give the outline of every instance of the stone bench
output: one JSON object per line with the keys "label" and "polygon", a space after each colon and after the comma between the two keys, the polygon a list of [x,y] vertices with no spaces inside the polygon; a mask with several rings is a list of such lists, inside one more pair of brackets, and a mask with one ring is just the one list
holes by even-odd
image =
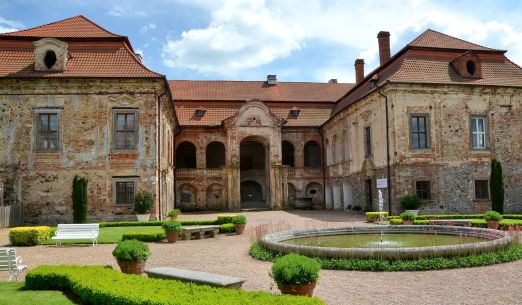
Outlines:
{"label": "stone bench", "polygon": [[183,228],[181,234],[182,240],[198,239],[205,238],[205,237],[212,238],[219,233],[219,226],[215,225],[200,225],[196,226],[183,226]]}
{"label": "stone bench", "polygon": [[447,220],[440,219],[436,220],[430,220],[429,223],[431,225],[444,225],[459,226],[463,226],[467,227],[471,226],[471,221],[473,220],[465,219],[459,219]]}
{"label": "stone bench", "polygon": [[187,270],[168,267],[159,267],[155,268],[151,268],[144,271],[149,277],[153,278],[170,279],[185,282],[191,282],[196,284],[233,289],[241,289],[245,279],[237,277],[227,276],[203,272],[199,272]]}

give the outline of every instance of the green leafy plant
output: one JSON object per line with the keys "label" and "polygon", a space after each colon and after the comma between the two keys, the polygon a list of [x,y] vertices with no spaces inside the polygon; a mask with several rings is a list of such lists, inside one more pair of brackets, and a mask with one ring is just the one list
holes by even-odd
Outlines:
{"label": "green leafy plant", "polygon": [[401,219],[397,219],[393,218],[395,219],[390,219],[389,222],[390,225],[401,225],[403,224],[403,220]]}
{"label": "green leafy plant", "polygon": [[388,219],[388,212],[366,212],[365,216],[367,220],[367,221],[372,222],[370,221],[381,220],[381,219],[384,221]]}
{"label": "green leafy plant", "polygon": [[38,226],[34,227],[18,227],[9,229],[9,239],[12,245],[19,246],[34,246],[43,243],[48,240],[51,236],[52,229],[47,226]]}
{"label": "green leafy plant", "polygon": [[403,221],[406,220],[414,220],[416,219],[416,215],[410,212],[404,212],[400,214],[400,216]]}
{"label": "green leafy plant", "polygon": [[181,215],[181,210],[177,209],[171,209],[167,214],[167,216],[172,217],[179,217],[177,216]]}
{"label": "green leafy plant", "polygon": [[219,232],[222,233],[231,233],[235,231],[235,225],[231,223],[227,223],[229,224],[225,224],[219,225]]}
{"label": "green leafy plant", "polygon": [[237,215],[232,218],[231,223],[235,224],[233,225],[246,224],[247,222],[247,220],[245,216],[241,215]]}
{"label": "green leafy plant", "polygon": [[293,285],[298,284],[308,284],[317,281],[319,277],[320,265],[316,260],[308,257],[296,254],[289,254],[277,259],[272,266],[271,275],[275,281],[281,284],[289,284]]}
{"label": "green leafy plant", "polygon": [[136,240],[132,239],[130,240],[124,240],[118,243],[118,244],[112,253],[115,258],[119,261],[135,261],[142,262],[147,260],[151,254],[149,249],[147,245],[143,242]]}
{"label": "green leafy plant", "polygon": [[504,213],[504,184],[503,180],[502,167],[500,163],[497,159],[493,158],[491,162],[490,186],[492,207],[492,210],[500,213]]}
{"label": "green leafy plant", "polygon": [[159,231],[147,232],[134,232],[124,233],[121,240],[131,240],[133,239],[141,241],[160,241],[166,238],[166,233],[162,230],[157,230]]}
{"label": "green leafy plant", "polygon": [[401,205],[402,205],[404,209],[409,210],[415,210],[419,208],[421,204],[421,200],[414,194],[409,194],[405,196],[404,196],[401,201]]}
{"label": "green leafy plant", "polygon": [[75,175],[73,182],[72,199],[73,203],[72,208],[73,206],[73,223],[87,223],[88,203],[87,189],[88,181],[86,177],[82,177]]}
{"label": "green leafy plant", "polygon": [[239,216],[236,214],[220,214],[222,215],[217,215],[217,224],[219,225],[221,224],[232,223],[232,219],[237,216]]}
{"label": "green leafy plant", "polygon": [[134,210],[139,214],[147,214],[152,209],[154,205],[154,201],[151,193],[149,192],[138,192],[135,196],[135,206]]}
{"label": "green leafy plant", "polygon": [[163,222],[162,228],[167,232],[176,232],[181,233],[183,229],[181,223],[177,221],[168,221],[164,223]]}
{"label": "green leafy plant", "polygon": [[495,211],[489,211],[484,214],[484,220],[489,221],[501,221],[503,218],[501,214]]}

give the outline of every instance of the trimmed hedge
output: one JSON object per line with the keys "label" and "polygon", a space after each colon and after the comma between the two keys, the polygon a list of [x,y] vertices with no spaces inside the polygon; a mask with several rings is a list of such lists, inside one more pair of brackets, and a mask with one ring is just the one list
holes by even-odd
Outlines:
{"label": "trimmed hedge", "polygon": [[[476,255],[450,258],[443,258],[439,257],[433,258],[424,258],[417,260],[404,260],[392,261],[373,259],[344,259],[322,258],[313,258],[321,264],[321,269],[340,270],[367,271],[418,271],[461,268],[490,265],[514,261],[522,258],[522,245],[513,245],[506,249]],[[249,250],[250,255],[256,259],[264,261],[271,261],[283,256],[283,254],[272,252],[264,248],[258,243],[254,243]]]}
{"label": "trimmed hedge", "polygon": [[522,214],[504,214],[502,215],[504,219],[513,219],[522,220]]}
{"label": "trimmed hedge", "polygon": [[[162,226],[166,222],[171,220],[166,220],[164,221],[156,221],[140,222],[136,221],[118,222],[99,222],[100,228],[107,227],[114,227],[137,226]],[[179,220],[182,226],[195,225],[217,225],[217,220]]]}
{"label": "trimmed hedge", "polygon": [[380,220],[381,215],[382,216],[382,220],[385,221],[388,219],[388,212],[366,212],[365,214],[366,220],[370,222],[378,220]]}
{"label": "trimmed hedge", "polygon": [[[499,229],[504,230],[508,229],[510,227],[522,227],[522,220],[516,219],[503,219],[499,224]],[[474,220],[471,222],[471,226],[476,227],[487,228],[487,221],[483,219],[477,219],[479,220]]]}
{"label": "trimmed hedge", "polygon": [[390,219],[389,222],[390,225],[401,225],[403,224],[403,220],[399,218],[400,219],[393,218],[395,219]]}
{"label": "trimmed hedge", "polygon": [[231,223],[227,223],[219,226],[219,232],[222,233],[231,233],[235,231],[235,225]]}
{"label": "trimmed hedge", "polygon": [[25,288],[32,290],[65,290],[73,292],[79,299],[89,304],[140,305],[144,304],[157,305],[169,304],[186,305],[201,305],[214,304],[218,305],[241,304],[247,305],[251,304],[262,305],[266,304],[289,305],[316,305],[325,304],[320,299],[316,298],[282,295],[275,295],[259,291],[251,292],[211,287],[204,285],[198,285],[176,281],[157,279],[125,274],[109,268],[98,266],[39,266],[28,273],[25,280]]}
{"label": "trimmed hedge", "polygon": [[433,215],[418,215],[416,219],[419,220],[437,220],[442,219],[440,220],[449,219],[447,220],[454,219],[481,219],[483,218],[483,214],[435,214]]}
{"label": "trimmed hedge", "polygon": [[9,230],[9,239],[11,243],[16,246],[32,246],[36,245],[41,244],[46,241],[50,238],[53,231],[51,227],[45,226],[37,226],[35,227],[19,227],[13,228]]}
{"label": "trimmed hedge", "polygon": [[235,216],[239,216],[236,214],[223,214],[221,215],[217,215],[217,217],[216,224],[220,225],[222,224],[233,223],[232,220]]}
{"label": "trimmed hedge", "polygon": [[157,230],[159,231],[147,232],[134,232],[124,233],[121,240],[128,240],[135,239],[141,241],[160,241],[166,238],[166,234],[164,230]]}

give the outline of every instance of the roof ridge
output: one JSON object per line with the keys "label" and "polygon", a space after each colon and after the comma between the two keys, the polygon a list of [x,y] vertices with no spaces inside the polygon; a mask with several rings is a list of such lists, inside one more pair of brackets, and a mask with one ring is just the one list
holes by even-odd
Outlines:
{"label": "roof ridge", "polygon": [[[267,81],[261,80],[199,80],[177,79],[170,79],[167,81],[171,81],[176,82],[176,81],[197,82],[240,82],[244,83],[248,82],[257,83],[263,83]],[[337,85],[354,85],[354,83],[345,82],[343,83],[339,83],[317,82],[295,81],[278,81],[278,83],[289,83],[310,84],[323,84],[328,85],[332,84]]]}
{"label": "roof ridge", "polygon": [[426,34],[426,33],[431,32],[456,40],[479,47],[489,50],[499,50],[491,48],[472,42],[450,35],[449,35],[429,28],[415,38],[409,43],[405,46],[415,47],[415,46],[411,44],[414,42]]}
{"label": "roof ridge", "polygon": [[84,19],[89,22],[95,26],[99,27],[99,28],[108,33],[117,36],[122,37],[126,37],[128,36],[123,36],[112,32],[101,26],[95,22],[88,18],[82,15],[79,15],[69,18],[70,19],[77,17],[83,18]]}

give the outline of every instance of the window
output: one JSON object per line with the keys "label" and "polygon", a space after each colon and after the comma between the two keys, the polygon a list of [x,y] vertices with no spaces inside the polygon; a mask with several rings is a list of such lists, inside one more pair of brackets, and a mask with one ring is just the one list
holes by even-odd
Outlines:
{"label": "window", "polygon": [[475,180],[475,199],[482,200],[488,200],[490,199],[489,194],[489,181],[487,180]]}
{"label": "window", "polygon": [[304,146],[304,167],[314,168],[318,168],[321,167],[321,149],[318,143],[314,141],[308,141]]}
{"label": "window", "polygon": [[365,155],[366,158],[371,157],[372,152],[371,141],[371,130],[369,126],[364,129],[364,131]]}
{"label": "window", "polygon": [[44,59],[45,67],[46,65],[47,69],[51,69],[54,65],[56,63],[57,59],[55,52],[51,50],[50,50],[46,52]]}
{"label": "window", "polygon": [[422,116],[416,115],[411,117],[411,126],[410,124],[411,132],[411,149],[424,149],[429,148],[428,135],[428,118],[426,115]]}
{"label": "window", "polygon": [[134,204],[135,188],[135,181],[116,181],[115,184],[115,203],[118,204]]}
{"label": "window", "polygon": [[430,200],[431,198],[431,185],[430,181],[416,181],[416,194],[419,199],[424,200]]}
{"label": "window", "polygon": [[115,117],[114,140],[114,149],[131,150],[136,149],[137,135],[137,128],[136,119],[137,115],[135,111],[129,112],[119,111],[115,113],[114,119]]}
{"label": "window", "polygon": [[37,131],[36,138],[36,149],[46,151],[55,151],[59,149],[59,112],[54,112],[40,111],[36,113],[36,127]]}
{"label": "window", "polygon": [[471,119],[472,141],[472,148],[475,149],[485,149],[486,147],[486,121],[485,117],[472,117]]}

